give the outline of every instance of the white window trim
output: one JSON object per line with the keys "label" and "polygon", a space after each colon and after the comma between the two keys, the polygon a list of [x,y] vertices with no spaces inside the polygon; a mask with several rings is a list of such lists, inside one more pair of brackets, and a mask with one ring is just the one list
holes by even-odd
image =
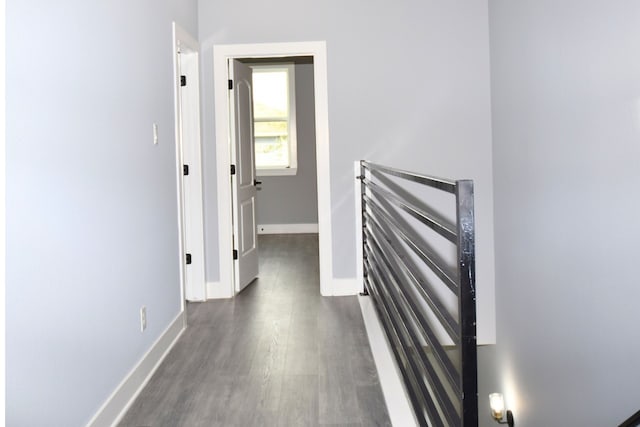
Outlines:
{"label": "white window trim", "polygon": [[296,97],[295,72],[295,63],[275,63],[273,64],[252,64],[249,66],[253,69],[258,68],[262,70],[273,69],[287,69],[288,75],[288,84],[289,106],[288,137],[289,155],[290,163],[289,167],[256,167],[256,176],[288,176],[297,174],[297,142]]}

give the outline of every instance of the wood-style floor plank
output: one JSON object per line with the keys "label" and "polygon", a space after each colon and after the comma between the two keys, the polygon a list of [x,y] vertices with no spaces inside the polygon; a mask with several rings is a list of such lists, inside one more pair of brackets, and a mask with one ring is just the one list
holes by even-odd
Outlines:
{"label": "wood-style floor plank", "polygon": [[318,235],[260,235],[260,277],[233,299],[187,304],[188,328],[121,421],[121,427],[194,426],[349,426],[390,425],[376,370],[356,297],[321,297],[319,292]]}

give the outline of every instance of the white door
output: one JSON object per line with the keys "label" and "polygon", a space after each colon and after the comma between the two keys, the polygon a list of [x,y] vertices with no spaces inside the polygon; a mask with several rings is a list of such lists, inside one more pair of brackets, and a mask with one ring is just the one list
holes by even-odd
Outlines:
{"label": "white door", "polygon": [[176,133],[180,204],[179,209],[181,228],[181,257],[184,288],[184,299],[191,301],[202,301],[206,299],[204,241],[204,228],[201,155],[199,93],[199,46],[196,40],[174,23],[174,58],[176,94]]}
{"label": "white door", "polygon": [[206,300],[205,290],[204,225],[202,194],[202,176],[200,134],[199,88],[198,52],[183,52],[179,54],[179,63],[181,75],[180,98],[180,114],[181,152],[183,172],[182,178],[183,190],[184,223],[185,279],[185,296],[187,300],[196,301]]}
{"label": "white door", "polygon": [[256,209],[256,193],[255,166],[254,158],[255,154],[253,127],[252,74],[250,67],[236,60],[232,60],[229,65],[232,78],[231,101],[231,151],[232,164],[235,168],[235,173],[232,177],[233,210],[234,232],[234,247],[237,252],[237,259],[234,264],[235,276],[235,288],[236,292],[241,290],[258,276],[258,259]]}

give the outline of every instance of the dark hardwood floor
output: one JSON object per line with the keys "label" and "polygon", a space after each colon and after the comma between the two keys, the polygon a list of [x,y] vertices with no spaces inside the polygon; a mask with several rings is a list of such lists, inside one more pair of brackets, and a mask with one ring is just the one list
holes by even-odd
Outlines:
{"label": "dark hardwood floor", "polygon": [[358,303],[357,297],[321,297],[319,290],[318,247],[317,235],[260,235],[260,276],[234,299],[187,304],[188,328],[119,424],[123,427],[142,426],[314,426],[320,425],[361,426],[390,425],[389,419]]}

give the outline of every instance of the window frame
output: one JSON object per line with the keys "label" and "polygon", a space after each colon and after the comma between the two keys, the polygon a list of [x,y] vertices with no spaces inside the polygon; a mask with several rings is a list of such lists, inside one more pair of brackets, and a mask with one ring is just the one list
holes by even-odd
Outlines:
{"label": "window frame", "polygon": [[[259,167],[256,164],[256,176],[279,176],[296,175],[298,167],[297,151],[297,132],[296,109],[295,72],[295,63],[291,62],[284,62],[282,63],[257,63],[249,64],[253,73],[266,72],[270,70],[286,70],[288,78],[288,111],[288,137],[289,163],[289,167],[274,166],[270,167],[266,166]],[[253,121],[255,130],[256,119],[254,116]],[[254,145],[256,143],[254,134]]]}

